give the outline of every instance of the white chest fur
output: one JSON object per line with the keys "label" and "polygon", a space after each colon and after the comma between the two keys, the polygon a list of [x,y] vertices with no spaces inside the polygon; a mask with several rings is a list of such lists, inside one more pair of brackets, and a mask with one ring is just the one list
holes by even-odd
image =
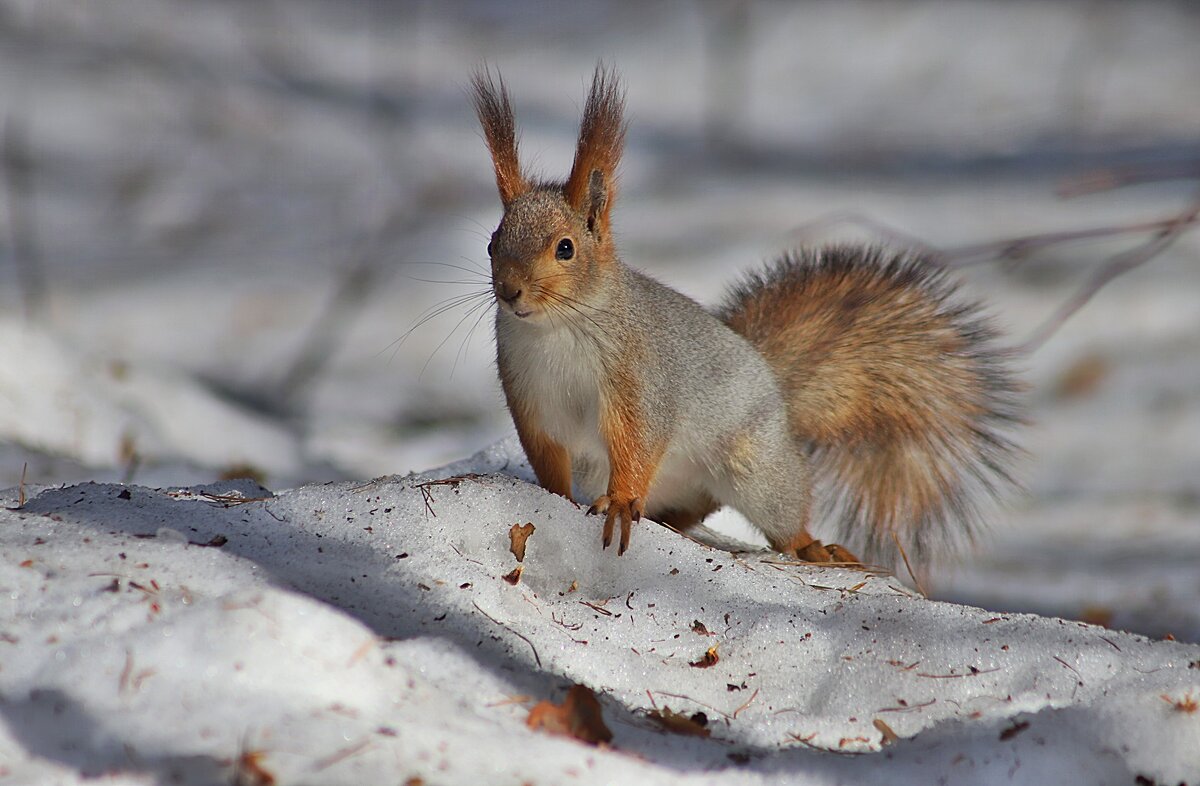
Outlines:
{"label": "white chest fur", "polygon": [[[570,453],[577,497],[586,501],[606,493],[609,477],[609,455],[599,429],[602,394],[599,382],[605,373],[602,355],[595,338],[567,328],[522,322],[504,313],[496,320],[499,342],[498,362],[509,392],[535,413],[538,427]],[[712,484],[710,468],[718,463],[711,455],[712,442],[697,432],[695,441],[669,439],[649,494],[647,512],[662,509],[689,509],[697,505],[697,494]]]}
{"label": "white chest fur", "polygon": [[607,469],[607,452],[599,433],[601,358],[593,339],[566,328],[543,324],[525,324],[505,315],[496,323],[503,336],[499,360],[502,373],[518,398],[526,402],[537,416],[539,426],[552,438],[564,446],[574,459],[586,459],[592,463],[600,462]]}

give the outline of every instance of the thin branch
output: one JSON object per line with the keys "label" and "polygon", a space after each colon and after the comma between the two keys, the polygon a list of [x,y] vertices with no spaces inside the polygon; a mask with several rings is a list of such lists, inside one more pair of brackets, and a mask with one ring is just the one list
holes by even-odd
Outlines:
{"label": "thin branch", "polygon": [[506,630],[521,639],[530,646],[534,656],[536,664],[541,669],[542,663],[536,647],[528,637],[508,626],[489,614],[476,602],[472,601],[475,608],[484,616],[498,626]]}
{"label": "thin branch", "polygon": [[925,590],[920,579],[917,576],[912,567],[906,552],[896,532],[894,530],[891,534],[897,548],[903,560],[905,566],[914,582],[916,588],[921,595],[927,598],[928,594]]}
{"label": "thin branch", "polygon": [[1057,195],[1066,198],[1071,198],[1119,188],[1129,185],[1175,180],[1200,179],[1200,158],[1182,162],[1174,161],[1116,167],[1094,171],[1077,178],[1066,179],[1057,189]]}
{"label": "thin branch", "polygon": [[1111,257],[1070,299],[1061,306],[1018,347],[1016,351],[1028,354],[1038,349],[1072,316],[1113,279],[1142,265],[1160,254],[1176,242],[1185,231],[1200,218],[1200,192],[1189,207],[1165,224],[1158,232],[1147,241],[1124,252]]}
{"label": "thin branch", "polygon": [[731,716],[734,720],[744,710],[748,708],[755,700],[759,693],[760,689],[756,688],[748,700],[747,700],[734,711]]}
{"label": "thin branch", "polygon": [[1003,259],[1013,261],[1024,260],[1034,253],[1054,246],[1089,240],[1095,240],[1131,234],[1161,231],[1176,225],[1180,216],[1176,215],[1164,219],[1056,232],[1041,233],[961,246],[945,250],[934,250],[932,255],[943,265],[962,267]]}
{"label": "thin branch", "polygon": [[[1093,276],[1014,350],[1024,354],[1035,352],[1072,316],[1091,300],[1100,290],[1115,278],[1146,263],[1169,248],[1187,231],[1200,223],[1200,191],[1183,211],[1158,220],[1027,235],[943,249],[859,213],[836,212],[801,225],[788,234],[793,240],[839,224],[851,224],[875,233],[884,239],[910,248],[945,266],[962,267],[1001,259],[1017,262],[1026,260],[1035,253],[1057,245],[1149,232],[1153,234],[1149,239],[1128,250],[1108,257]],[[1069,196],[1116,188],[1130,184],[1176,179],[1200,179],[1200,161],[1181,166],[1151,165],[1108,170],[1066,184],[1059,192]]]}

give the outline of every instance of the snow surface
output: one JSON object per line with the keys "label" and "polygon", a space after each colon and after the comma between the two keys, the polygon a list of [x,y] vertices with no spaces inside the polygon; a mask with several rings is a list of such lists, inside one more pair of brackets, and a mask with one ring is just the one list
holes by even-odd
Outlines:
{"label": "snow surface", "polygon": [[[7,782],[228,783],[247,754],[281,783],[383,783],[421,777],[427,783],[1054,783],[1130,784],[1136,776],[1173,784],[1200,775],[1200,713],[1175,707],[1200,696],[1200,646],[1159,641],[1060,619],[994,612],[920,598],[890,577],[716,551],[648,522],[639,527],[625,557],[600,550],[598,520],[534,485],[511,440],[455,466],[427,474],[305,486],[274,495],[246,480],[178,490],[94,483],[36,490],[22,508],[10,492],[0,519],[0,589],[5,596],[0,674],[0,773]],[[614,742],[604,749],[526,729],[524,719],[535,700],[560,698],[573,682],[597,692]],[[706,715],[710,738],[677,736],[656,728],[649,713],[664,709]],[[509,550],[509,527],[533,522],[519,584],[502,579],[518,564]],[[693,666],[714,645],[719,661],[706,669]],[[900,738],[885,746],[880,720]]]}

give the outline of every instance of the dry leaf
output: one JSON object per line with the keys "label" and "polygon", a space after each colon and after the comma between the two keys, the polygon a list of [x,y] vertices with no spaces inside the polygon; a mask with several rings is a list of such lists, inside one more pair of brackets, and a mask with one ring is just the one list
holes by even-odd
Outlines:
{"label": "dry leaf", "polygon": [[707,727],[707,718],[704,713],[698,712],[688,716],[672,711],[669,707],[665,707],[661,710],[652,710],[646,715],[664,730],[671,733],[687,736],[710,737],[711,731]]}
{"label": "dry leaf", "polygon": [[514,586],[519,583],[523,570],[523,565],[519,565],[507,574],[503,576],[503,579],[510,584]]}
{"label": "dry leaf", "polygon": [[892,730],[888,724],[881,719],[875,719],[873,722],[874,727],[881,732],[882,736],[881,744],[885,746],[893,744],[899,741],[899,736]]}
{"label": "dry leaf", "polygon": [[688,663],[690,666],[696,668],[708,668],[719,662],[719,657],[717,653],[717,649],[718,645],[712,645],[706,652],[702,658],[697,661]]}
{"label": "dry leaf", "polygon": [[694,620],[691,629],[694,633],[704,636],[711,636],[716,634],[711,633],[702,622],[698,620]]}
{"label": "dry leaf", "polygon": [[526,542],[535,530],[534,525],[530,522],[523,525],[514,524],[510,529],[510,550],[518,562],[523,562],[525,556]]}
{"label": "dry leaf", "polygon": [[613,734],[604,723],[601,706],[594,693],[585,686],[573,684],[561,706],[544,699],[530,710],[526,723],[529,728],[574,738],[592,745],[610,742]]}

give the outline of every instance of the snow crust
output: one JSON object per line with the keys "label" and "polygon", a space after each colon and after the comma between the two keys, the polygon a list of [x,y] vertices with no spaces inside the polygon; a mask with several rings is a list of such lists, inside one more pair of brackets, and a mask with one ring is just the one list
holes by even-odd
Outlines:
{"label": "snow crust", "polygon": [[[249,758],[282,782],[379,783],[418,777],[429,783],[979,783],[1044,782],[1126,784],[1138,776],[1173,784],[1200,775],[1200,713],[1177,708],[1200,696],[1200,646],[1160,641],[1074,622],[924,600],[891,576],[787,563],[769,555],[719,552],[648,522],[640,526],[625,557],[600,550],[598,520],[532,484],[518,447],[508,440],[456,465],[420,475],[311,485],[274,494],[246,480],[175,490],[93,483],[37,490],[20,509],[13,489],[0,516],[0,631],[0,773],[11,782],[226,783]],[[614,742],[599,749],[525,728],[527,709],[538,699],[560,700],[572,682],[597,692]],[[706,715],[710,738],[683,737],[659,730],[649,714],[662,709]],[[511,525],[534,523],[518,585],[503,580],[518,564],[509,549]],[[695,666],[712,646],[719,660],[707,668]],[[885,745],[883,727],[900,739]]]}

